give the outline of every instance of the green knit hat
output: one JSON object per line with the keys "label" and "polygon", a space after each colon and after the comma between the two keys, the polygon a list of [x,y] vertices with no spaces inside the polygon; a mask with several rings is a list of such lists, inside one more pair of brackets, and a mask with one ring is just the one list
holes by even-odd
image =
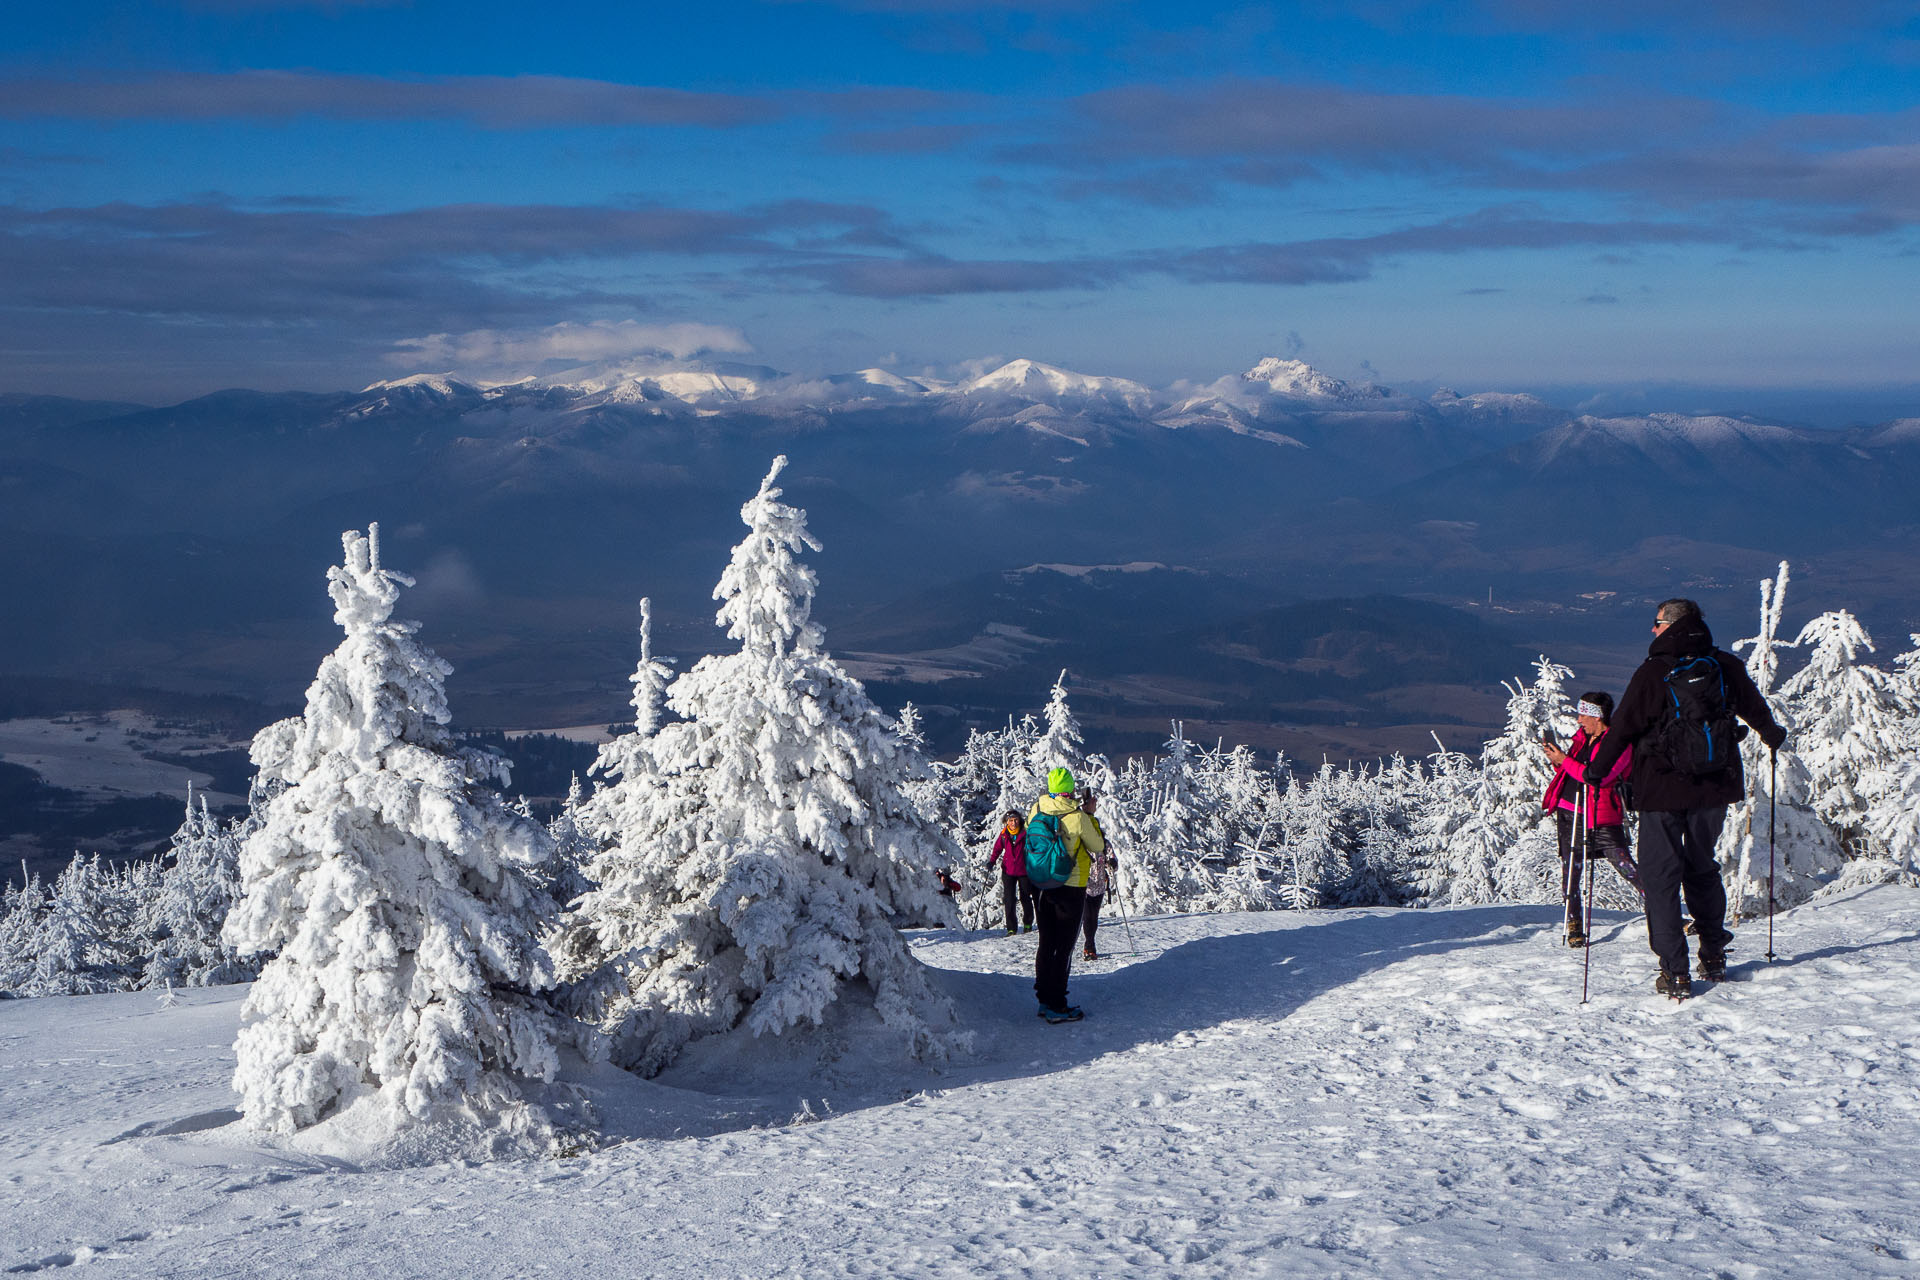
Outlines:
{"label": "green knit hat", "polygon": [[1050,772],[1048,778],[1048,789],[1051,794],[1058,795],[1069,794],[1077,791],[1075,781],[1070,771],[1064,767],[1055,767]]}

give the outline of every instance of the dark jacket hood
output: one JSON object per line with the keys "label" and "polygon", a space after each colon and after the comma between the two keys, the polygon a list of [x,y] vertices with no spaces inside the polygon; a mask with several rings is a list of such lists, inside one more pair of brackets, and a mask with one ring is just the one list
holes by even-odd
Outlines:
{"label": "dark jacket hood", "polygon": [[1676,659],[1710,653],[1715,647],[1711,633],[1703,619],[1696,615],[1678,620],[1651,641],[1648,652],[1650,658]]}

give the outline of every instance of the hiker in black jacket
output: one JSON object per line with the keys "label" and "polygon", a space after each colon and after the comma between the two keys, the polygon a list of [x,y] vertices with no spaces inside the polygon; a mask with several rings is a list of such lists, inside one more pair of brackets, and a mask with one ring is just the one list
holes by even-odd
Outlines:
{"label": "hiker in black jacket", "polygon": [[[1633,746],[1632,779],[1633,807],[1639,814],[1639,866],[1645,893],[1649,943],[1662,965],[1656,991],[1681,999],[1691,994],[1687,945],[1680,918],[1681,893],[1698,929],[1700,976],[1714,981],[1725,976],[1725,949],[1733,936],[1725,927],[1726,897],[1714,851],[1729,805],[1744,798],[1744,780],[1736,733],[1718,754],[1726,763],[1715,771],[1685,767],[1675,708],[1688,699],[1676,696],[1669,681],[1691,659],[1706,658],[1719,667],[1717,687],[1722,709],[1752,727],[1770,749],[1777,749],[1787,737],[1738,658],[1716,648],[1696,602],[1672,598],[1658,606],[1648,658],[1633,675],[1605,737],[1587,765],[1584,778],[1591,783],[1604,779],[1623,749]],[[1711,678],[1713,668],[1699,663],[1688,670]]]}

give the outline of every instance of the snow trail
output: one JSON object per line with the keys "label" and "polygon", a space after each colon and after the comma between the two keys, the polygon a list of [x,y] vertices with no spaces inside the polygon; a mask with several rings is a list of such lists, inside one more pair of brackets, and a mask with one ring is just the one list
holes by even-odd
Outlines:
{"label": "snow trail", "polygon": [[1735,943],[1733,980],[1678,1005],[1651,995],[1654,964],[1637,917],[1601,913],[1589,1005],[1579,1005],[1580,956],[1559,942],[1553,906],[1153,917],[1134,922],[1142,951],[1076,967],[1072,992],[1089,1019],[1055,1028],[1032,1016],[1030,938],[947,930],[910,935],[978,1035],[976,1050],[941,1073],[877,1056],[883,1043],[852,1012],[813,1035],[776,1043],[739,1033],[646,1082],[601,1069],[587,1083],[625,1142],[569,1159],[359,1170],[228,1126],[230,1046],[244,988],[184,992],[170,1010],[141,994],[0,1003],[0,1272],[90,1264],[112,1274],[176,1277],[288,1273],[507,1276],[609,1272],[658,1276],[1411,1276],[1463,1271],[1520,1278],[1554,1266],[1580,1275],[1903,1276],[1920,1256],[1920,1171],[1910,1154],[1920,1137],[1920,891],[1887,886],[1808,904],[1779,919],[1780,962],[1767,966],[1753,925]]}

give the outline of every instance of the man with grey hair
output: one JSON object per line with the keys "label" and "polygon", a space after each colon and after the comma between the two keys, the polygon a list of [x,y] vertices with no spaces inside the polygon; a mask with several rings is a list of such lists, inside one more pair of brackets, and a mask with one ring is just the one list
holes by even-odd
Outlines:
{"label": "man with grey hair", "polygon": [[1632,745],[1633,806],[1639,813],[1639,868],[1645,894],[1649,944],[1661,963],[1655,990],[1679,1000],[1692,995],[1687,944],[1679,913],[1682,894],[1698,929],[1700,976],[1713,982],[1725,977],[1725,951],[1733,936],[1725,927],[1726,896],[1714,850],[1729,806],[1744,797],[1744,775],[1737,742],[1747,731],[1733,722],[1736,715],[1775,751],[1787,737],[1739,659],[1716,648],[1696,602],[1676,597],[1657,606],[1647,658],[1632,677],[1607,734],[1584,770],[1589,784],[1604,779],[1624,749]]}

